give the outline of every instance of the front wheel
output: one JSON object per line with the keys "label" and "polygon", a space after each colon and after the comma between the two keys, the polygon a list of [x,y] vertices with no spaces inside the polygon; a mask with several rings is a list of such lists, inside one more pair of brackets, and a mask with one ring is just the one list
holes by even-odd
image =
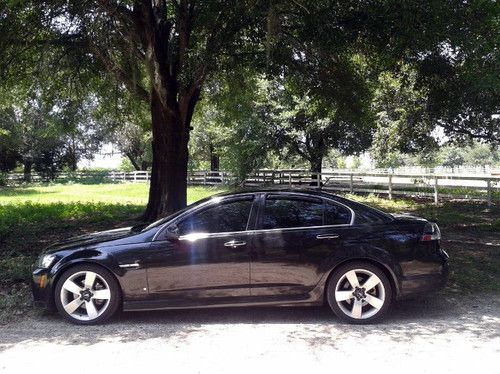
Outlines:
{"label": "front wheel", "polygon": [[75,324],[83,324],[87,325],[100,323],[110,318],[117,310],[121,301],[121,294],[118,283],[108,271],[98,266],[89,264],[74,266],[63,273],[57,283],[54,296],[57,309],[60,314],[66,319]]}
{"label": "front wheel", "polygon": [[380,319],[387,313],[392,299],[392,292],[391,285],[387,277],[381,269],[369,263],[361,262],[353,262],[342,266],[334,271],[327,285],[327,298],[329,305],[333,311],[338,317],[347,322],[357,324],[368,324]]}

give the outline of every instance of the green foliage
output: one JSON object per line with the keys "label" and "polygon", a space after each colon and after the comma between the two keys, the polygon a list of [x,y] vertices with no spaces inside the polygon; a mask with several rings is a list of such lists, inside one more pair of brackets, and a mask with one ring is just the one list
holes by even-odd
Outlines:
{"label": "green foliage", "polygon": [[237,70],[208,86],[205,99],[198,108],[193,121],[194,130],[193,135],[194,142],[191,149],[191,157],[200,160],[209,160],[209,149],[212,145],[216,154],[220,155],[221,169],[228,170],[234,173],[238,180],[242,180],[254,170],[262,167],[268,158],[268,152],[272,144],[272,133],[268,123],[264,122],[265,114],[264,104],[266,99],[262,85],[266,83],[257,77],[250,69]]}
{"label": "green foliage", "polygon": [[377,130],[375,134],[371,153],[378,167],[396,167],[404,164],[401,154],[413,154],[428,155],[437,149],[437,142],[431,135],[434,125],[427,114],[426,90],[417,87],[416,83],[417,75],[406,65],[400,72],[396,74],[387,72],[381,74],[378,80],[373,103],[373,108],[377,116]]}
{"label": "green foliage", "polygon": [[118,170],[126,172],[131,172],[136,170],[128,158],[124,157],[121,160]]}
{"label": "green foliage", "polygon": [[450,146],[448,147],[443,147],[440,152],[441,162],[443,166],[450,167],[462,166],[465,162],[464,156],[462,150],[458,147]]}
{"label": "green foliage", "polygon": [[417,66],[420,85],[428,87],[429,115],[433,121],[443,127],[445,134],[457,140],[463,141],[474,137],[497,144],[500,142],[500,119],[493,116],[500,112],[500,78],[498,71],[500,57],[498,46],[500,39],[499,28],[500,10],[496,1],[476,0],[465,4],[461,3],[450,7],[449,12],[450,22],[445,19],[438,20],[441,27],[446,25],[446,37],[429,49],[427,54],[417,62]]}
{"label": "green foliage", "polygon": [[465,151],[464,158],[464,163],[468,165],[479,165],[481,166],[488,165],[492,166],[500,164],[500,148],[496,147],[489,146],[485,144],[476,143],[472,143],[469,147],[460,147]]}

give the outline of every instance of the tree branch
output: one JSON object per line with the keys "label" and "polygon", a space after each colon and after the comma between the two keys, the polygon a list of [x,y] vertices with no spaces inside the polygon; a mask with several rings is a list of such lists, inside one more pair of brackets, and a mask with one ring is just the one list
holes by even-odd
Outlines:
{"label": "tree branch", "polygon": [[134,94],[142,100],[148,103],[150,102],[150,97],[148,91],[141,86],[138,82],[134,82],[131,78],[119,65],[114,62],[106,52],[98,46],[90,41],[88,41],[87,45],[92,53],[97,59],[101,61],[105,68],[126,86],[129,91]]}

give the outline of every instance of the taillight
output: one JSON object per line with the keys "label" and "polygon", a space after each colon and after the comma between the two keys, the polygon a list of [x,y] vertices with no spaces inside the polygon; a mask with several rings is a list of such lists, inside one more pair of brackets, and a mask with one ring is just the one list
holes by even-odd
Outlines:
{"label": "taillight", "polygon": [[439,240],[441,239],[441,235],[440,230],[437,224],[433,222],[427,222],[424,228],[424,232],[422,236],[422,241],[430,241]]}

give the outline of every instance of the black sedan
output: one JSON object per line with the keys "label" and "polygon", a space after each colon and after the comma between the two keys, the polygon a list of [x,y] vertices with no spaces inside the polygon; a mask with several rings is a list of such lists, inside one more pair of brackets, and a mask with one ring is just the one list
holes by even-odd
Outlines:
{"label": "black sedan", "polygon": [[298,306],[327,304],[339,318],[352,323],[369,323],[381,318],[388,310],[392,300],[430,292],[445,285],[448,272],[448,256],[440,245],[440,232],[437,225],[424,219],[402,215],[391,215],[341,197],[319,191],[299,190],[260,190],[218,195],[199,201],[172,215],[145,227],[136,227],[107,231],[79,237],[52,246],[41,255],[33,272],[33,291],[35,300],[57,310],[69,321],[80,324],[93,324],[105,321],[121,308],[126,311],[184,308],[239,306]]}

